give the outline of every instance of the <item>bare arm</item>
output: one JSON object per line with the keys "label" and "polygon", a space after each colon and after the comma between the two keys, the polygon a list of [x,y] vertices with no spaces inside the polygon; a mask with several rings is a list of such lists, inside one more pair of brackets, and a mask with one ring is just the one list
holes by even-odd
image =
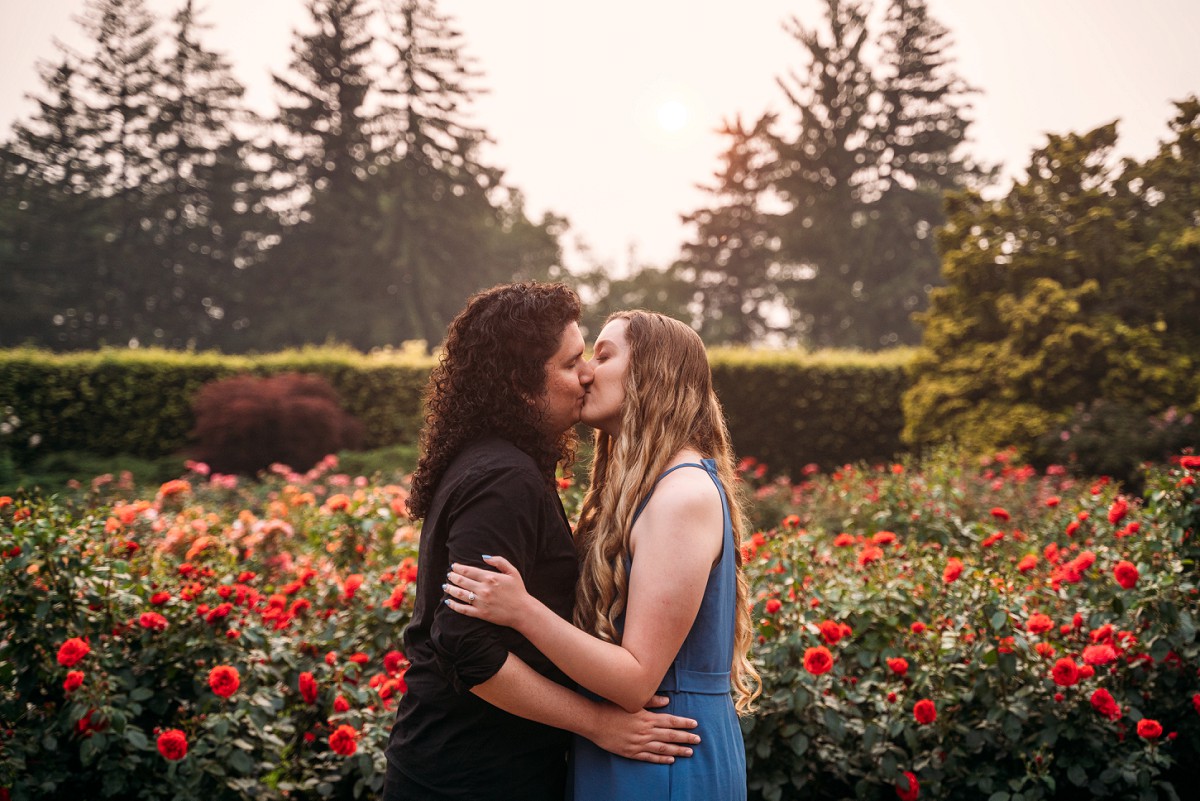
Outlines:
{"label": "bare arm", "polygon": [[[688,470],[675,472],[660,484],[632,532],[633,557],[622,644],[608,643],[574,627],[525,592],[519,573],[502,557],[487,559],[500,573],[454,564],[448,591],[448,605],[457,612],[517,629],[573,680],[631,712],[642,708],[657,688],[695,620],[713,563],[720,553],[724,525],[720,498],[706,472]],[[464,603],[473,592],[475,603]]]}
{"label": "bare arm", "polygon": [[693,752],[688,745],[699,743],[700,737],[689,730],[697,725],[693,719],[655,713],[642,709],[630,714],[610,704],[592,701],[542,676],[511,653],[499,672],[486,681],[472,688],[472,692],[485,701],[512,714],[575,733],[590,740],[600,747],[617,755],[653,763],[670,764],[676,756],[687,757]]}

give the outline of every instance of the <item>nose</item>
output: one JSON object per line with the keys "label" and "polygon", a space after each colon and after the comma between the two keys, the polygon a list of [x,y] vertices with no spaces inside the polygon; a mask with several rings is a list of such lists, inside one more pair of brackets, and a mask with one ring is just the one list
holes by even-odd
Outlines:
{"label": "nose", "polygon": [[594,376],[594,366],[590,360],[580,360],[579,380],[582,386],[586,387],[592,383]]}

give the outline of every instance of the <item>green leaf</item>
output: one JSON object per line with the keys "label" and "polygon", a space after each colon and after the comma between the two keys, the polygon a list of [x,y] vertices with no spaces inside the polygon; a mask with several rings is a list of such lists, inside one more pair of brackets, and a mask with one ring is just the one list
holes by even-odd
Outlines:
{"label": "green leaf", "polygon": [[1003,610],[998,610],[989,618],[989,623],[992,628],[997,631],[1004,629],[1008,622],[1008,614]]}
{"label": "green leaf", "polygon": [[125,738],[130,744],[134,748],[138,750],[144,750],[149,747],[149,743],[145,734],[138,728],[131,726],[126,728],[125,734]]}
{"label": "green leaf", "polygon": [[228,760],[230,766],[237,772],[246,775],[251,775],[254,771],[254,762],[245,751],[233,751]]}
{"label": "green leaf", "polygon": [[988,801],[1010,801],[1010,793],[1006,791],[997,791],[988,797]]}
{"label": "green leaf", "polygon": [[1088,782],[1087,774],[1084,768],[1078,764],[1074,764],[1067,770],[1067,778],[1075,785],[1079,787],[1085,786]]}
{"label": "green leaf", "polygon": [[133,689],[129,696],[131,700],[139,702],[146,701],[150,699],[154,696],[154,692],[148,687],[141,686]]}
{"label": "green leaf", "polygon": [[794,754],[798,756],[803,756],[807,751],[809,744],[809,739],[804,733],[797,733],[789,739],[789,744]]}

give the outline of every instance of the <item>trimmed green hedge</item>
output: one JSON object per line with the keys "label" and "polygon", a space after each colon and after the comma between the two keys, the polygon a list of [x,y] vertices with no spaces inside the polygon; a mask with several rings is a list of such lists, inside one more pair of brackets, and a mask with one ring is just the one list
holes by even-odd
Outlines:
{"label": "trimmed green hedge", "polygon": [[30,435],[41,435],[39,450],[75,450],[107,455],[126,454],[151,458],[179,451],[186,445],[193,421],[190,405],[193,394],[208,381],[240,373],[269,374],[294,371],[323,375],[337,391],[345,408],[365,424],[369,448],[401,442],[415,442],[421,423],[420,400],[433,359],[408,353],[390,353],[367,356],[348,349],[314,348],[251,357],[231,356],[209,353],[193,354],[161,350],[107,351],[55,355],[33,350],[0,351],[0,408],[11,405],[21,422],[11,441],[17,455],[27,452]]}
{"label": "trimmed green hedge", "polygon": [[711,355],[716,390],[725,409],[733,443],[739,455],[756,457],[774,472],[799,477],[804,466],[814,462],[826,468],[854,462],[886,460],[906,449],[900,437],[905,423],[900,399],[909,385],[907,370],[916,352],[910,349],[898,349],[876,354],[836,351],[807,354],[795,351],[775,352],[717,349]]}
{"label": "trimmed green hedge", "polygon": [[[18,458],[27,453],[30,435],[41,435],[39,450],[88,452],[105,455],[124,454],[153,458],[183,449],[193,424],[189,401],[196,390],[209,381],[243,372],[266,374],[295,371],[320,374],[330,381],[347,409],[367,426],[366,448],[415,442],[421,423],[420,401],[433,358],[404,351],[365,355],[349,349],[311,348],[252,357],[156,350],[110,350],[72,354],[54,354],[28,349],[0,351],[0,409],[11,405],[21,422],[10,443]],[[803,465],[814,462],[826,467],[862,460],[884,460],[903,450],[901,397],[908,384],[906,369],[913,351],[899,350],[880,354],[771,352],[717,349],[712,355],[715,385],[726,411],[736,451],[766,463],[773,472],[798,475]]]}

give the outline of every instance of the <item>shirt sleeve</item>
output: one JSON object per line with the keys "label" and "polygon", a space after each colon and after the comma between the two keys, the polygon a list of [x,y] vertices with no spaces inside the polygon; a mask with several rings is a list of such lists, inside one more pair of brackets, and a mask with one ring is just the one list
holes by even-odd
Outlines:
{"label": "shirt sleeve", "polygon": [[[488,470],[474,480],[464,482],[453,499],[447,538],[449,561],[492,570],[481,558],[484,554],[505,556],[524,577],[534,564],[537,547],[538,520],[542,494],[545,490],[539,476],[518,469]],[[495,675],[506,660],[509,650],[504,641],[513,630],[456,613],[443,603],[436,608],[431,629],[431,643],[438,666],[448,682],[457,692],[464,693]]]}

